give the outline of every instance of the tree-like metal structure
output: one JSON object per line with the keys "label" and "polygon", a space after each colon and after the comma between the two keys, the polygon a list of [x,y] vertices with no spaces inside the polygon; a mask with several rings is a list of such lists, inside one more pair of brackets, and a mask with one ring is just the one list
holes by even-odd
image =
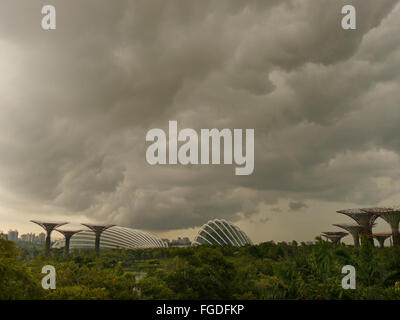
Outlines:
{"label": "tree-like metal structure", "polygon": [[378,240],[376,241],[378,241],[381,248],[385,247],[384,246],[384,243],[386,239],[390,238],[393,235],[390,233],[376,233],[371,236],[376,239]]}
{"label": "tree-like metal structure", "polygon": [[359,225],[340,224],[332,224],[347,231],[352,235],[354,242],[354,246],[357,247],[360,245],[359,238],[361,231],[362,233],[363,227]]}
{"label": "tree-like metal structure", "polygon": [[74,234],[81,232],[83,230],[65,230],[55,229],[55,230],[64,235],[65,239],[65,243],[64,252],[65,256],[68,256],[69,254],[70,240]]}
{"label": "tree-like metal structure", "polygon": [[102,233],[106,230],[116,225],[111,224],[107,225],[99,225],[85,224],[81,224],[92,230],[95,234],[95,247],[96,255],[99,255],[100,251],[100,238]]}
{"label": "tree-like metal structure", "polygon": [[[357,208],[356,209],[352,209],[338,210],[337,212],[348,216],[356,221],[358,225],[362,227],[361,233],[360,231],[360,236],[364,236],[363,235],[367,236],[372,234],[372,227],[374,226],[375,220],[380,216],[377,214],[372,212],[368,212],[364,210]],[[373,239],[370,239],[370,240],[373,245]]]}
{"label": "tree-like metal structure", "polygon": [[322,235],[333,242],[335,244],[339,244],[341,239],[346,236],[348,235],[348,233],[342,232],[322,232]]}
{"label": "tree-like metal structure", "polygon": [[395,206],[391,207],[382,207],[370,208],[360,209],[366,212],[372,213],[377,215],[383,219],[390,225],[392,232],[393,246],[395,246],[399,247],[400,245],[400,236],[399,232],[400,216],[400,207],[398,206]]}
{"label": "tree-like metal structure", "polygon": [[51,234],[54,229],[63,225],[67,224],[69,222],[63,222],[59,223],[53,222],[46,222],[34,220],[32,220],[30,221],[38,225],[45,229],[46,233],[45,248],[45,253],[46,257],[48,255],[50,251],[51,239]]}

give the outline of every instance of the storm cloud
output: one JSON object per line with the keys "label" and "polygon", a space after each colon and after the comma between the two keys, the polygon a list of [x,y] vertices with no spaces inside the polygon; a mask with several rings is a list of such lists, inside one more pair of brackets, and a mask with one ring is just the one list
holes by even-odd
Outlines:
{"label": "storm cloud", "polygon": [[[282,211],[303,211],[311,207],[308,201],[343,203],[364,206],[373,205],[400,195],[400,107],[400,7],[395,0],[332,1],[328,0],[276,0],[152,1],[51,0],[57,11],[57,30],[45,31],[40,28],[42,1],[4,0],[0,14],[0,186],[2,207],[12,208],[28,219],[42,210],[53,220],[59,216],[109,222],[131,227],[165,231],[199,226],[212,218],[268,222]],[[169,120],[177,120],[179,128],[255,128],[255,170],[251,176],[234,176],[233,166],[150,166],[145,159],[147,131],[153,128],[167,129]],[[340,25],[341,7],[351,3],[357,8],[357,30],[343,30]],[[289,199],[290,204],[280,204],[281,199]]]}

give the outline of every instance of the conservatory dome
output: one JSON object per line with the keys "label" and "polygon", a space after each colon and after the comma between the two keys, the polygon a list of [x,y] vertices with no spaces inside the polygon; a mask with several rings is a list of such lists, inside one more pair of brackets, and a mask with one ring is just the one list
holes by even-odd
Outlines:
{"label": "conservatory dome", "polygon": [[252,242],[248,236],[238,227],[227,221],[223,219],[215,219],[209,221],[200,228],[192,244],[193,245],[217,245],[240,246],[251,245]]}
{"label": "conservatory dome", "polygon": [[[100,249],[114,249],[123,248],[127,249],[148,248],[154,248],[167,247],[167,244],[157,237],[146,232],[129,228],[117,226],[114,226],[102,232],[100,240]],[[95,245],[95,235],[93,231],[89,230],[85,230],[73,235],[70,241],[70,249],[94,249]],[[63,238],[55,242],[52,247],[55,248],[59,248],[64,247],[65,241]]]}

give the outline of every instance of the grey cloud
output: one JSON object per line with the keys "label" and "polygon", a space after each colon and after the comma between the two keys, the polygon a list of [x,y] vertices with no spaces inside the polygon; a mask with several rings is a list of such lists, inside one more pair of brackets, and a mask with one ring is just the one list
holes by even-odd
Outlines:
{"label": "grey cloud", "polygon": [[[58,25],[56,31],[45,32],[40,29],[40,1],[6,0],[0,16],[0,69],[5,70],[0,77],[0,185],[24,203],[26,212],[43,205],[57,213],[155,230],[169,230],[199,225],[214,217],[232,220],[248,219],[260,213],[260,205],[267,203],[280,210],[277,203],[280,198],[297,199],[288,204],[292,210],[301,209],[307,199],[361,203],[376,203],[398,192],[399,160],[398,118],[400,48],[397,41],[400,11],[394,0],[352,1],[358,10],[358,30],[346,32],[340,28],[340,8],[348,1],[185,1],[84,1],[53,1],[57,9]],[[237,178],[233,166],[187,167],[151,167],[145,161],[145,133],[153,127],[167,128],[168,120],[178,119],[179,128],[256,128],[256,154],[254,175]]]}
{"label": "grey cloud", "polygon": [[302,202],[298,202],[292,201],[289,203],[289,209],[292,211],[298,211],[305,208],[309,208],[308,207],[305,203]]}

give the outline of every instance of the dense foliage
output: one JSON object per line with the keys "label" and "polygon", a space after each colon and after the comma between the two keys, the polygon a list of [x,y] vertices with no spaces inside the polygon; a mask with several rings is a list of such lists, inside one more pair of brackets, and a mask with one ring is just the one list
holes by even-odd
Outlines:
{"label": "dense foliage", "polygon": [[[16,248],[12,242],[0,239],[0,299],[400,299],[400,252],[398,248],[375,248],[366,240],[359,248],[343,245],[335,245],[317,238],[316,243],[311,245],[292,243],[278,243],[268,242],[257,245],[239,248],[235,247],[211,247],[175,248],[136,250],[115,250],[105,251],[97,258],[91,250],[73,251],[68,258],[64,258],[62,249],[52,250],[50,257],[45,258],[39,249],[26,247]],[[42,273],[41,268],[48,264],[55,266],[57,273],[57,288],[53,290],[44,290],[41,286]],[[352,264],[357,272],[357,290],[342,290],[341,281],[344,276],[341,272],[342,266]]]}

